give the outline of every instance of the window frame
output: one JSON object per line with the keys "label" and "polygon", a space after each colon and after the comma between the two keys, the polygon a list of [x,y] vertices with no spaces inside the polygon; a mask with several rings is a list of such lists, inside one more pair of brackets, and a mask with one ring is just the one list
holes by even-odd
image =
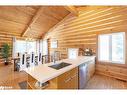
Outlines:
{"label": "window frame", "polygon": [[[98,35],[98,61],[103,62],[107,62],[117,64],[125,64],[126,58],[126,39],[125,32],[116,32],[118,33],[116,33],[102,34]],[[123,61],[122,62],[118,61],[112,61],[112,35],[117,34],[121,34],[122,33],[123,35]],[[109,60],[100,60],[100,36],[104,36],[102,35],[109,35]]]}
{"label": "window frame", "polygon": [[[17,49],[17,43],[22,42],[26,43],[25,44],[25,48],[24,52],[20,52],[23,53],[28,52],[26,53],[30,54],[29,49],[28,45],[29,47],[29,41],[31,43],[32,42],[36,42],[33,44],[36,44],[35,49],[35,53],[36,53],[38,48],[37,47],[37,41],[36,40],[32,41],[22,40],[16,40],[15,42],[16,44],[15,49]],[[17,54],[19,51],[17,53],[17,50],[15,50]],[[22,50],[21,49],[21,51],[22,51]],[[34,52],[34,51],[33,50],[33,52]]]}

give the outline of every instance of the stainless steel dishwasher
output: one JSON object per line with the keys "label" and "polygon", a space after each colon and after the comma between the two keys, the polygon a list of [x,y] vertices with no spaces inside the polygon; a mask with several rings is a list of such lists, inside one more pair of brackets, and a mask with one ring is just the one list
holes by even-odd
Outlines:
{"label": "stainless steel dishwasher", "polygon": [[85,64],[81,64],[79,67],[79,89],[84,89],[86,85],[87,81],[87,70],[88,72],[87,67],[88,66],[87,63],[83,63]]}

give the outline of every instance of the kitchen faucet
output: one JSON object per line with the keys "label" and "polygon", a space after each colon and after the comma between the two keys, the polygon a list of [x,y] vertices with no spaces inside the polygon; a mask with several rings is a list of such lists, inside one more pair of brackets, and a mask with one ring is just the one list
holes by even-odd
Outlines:
{"label": "kitchen faucet", "polygon": [[56,62],[55,57],[55,53],[53,56],[53,62],[55,65]]}
{"label": "kitchen faucet", "polygon": [[56,62],[55,55],[55,51],[52,55],[52,60],[55,65]]}
{"label": "kitchen faucet", "polygon": [[57,62],[60,58],[59,59],[60,55],[59,51],[54,51],[53,56],[53,63],[56,63],[56,60]]}

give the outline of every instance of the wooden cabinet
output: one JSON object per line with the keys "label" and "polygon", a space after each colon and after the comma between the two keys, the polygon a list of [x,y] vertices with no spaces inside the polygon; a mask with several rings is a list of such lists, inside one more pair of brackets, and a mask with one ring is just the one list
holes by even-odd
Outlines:
{"label": "wooden cabinet", "polygon": [[[53,79],[48,81],[49,82],[48,86],[43,89],[78,89],[78,67],[77,67],[73,69],[67,72],[66,72],[63,74]],[[35,87],[35,83],[38,81],[36,80],[29,75],[28,78],[28,89],[39,89]]]}
{"label": "wooden cabinet", "polygon": [[[37,82],[37,80],[36,80],[29,75],[28,78],[28,88],[31,89],[78,89],[80,85],[79,86],[79,82],[80,78],[82,78],[82,74],[80,77],[79,74],[79,73],[81,69],[80,67],[75,67],[77,68],[71,69],[71,70],[64,73],[52,79],[47,82],[48,84],[48,85],[44,87],[46,88],[39,88],[35,87],[35,85]],[[81,80],[86,82],[87,83],[93,75],[95,71],[95,59],[96,58],[92,59],[84,63],[86,66],[86,68],[82,68],[84,72],[85,71],[86,71],[85,76],[86,79],[82,79]],[[87,70],[84,70],[85,69]]]}
{"label": "wooden cabinet", "polygon": [[75,68],[63,74],[58,77],[57,76],[58,82],[58,89],[78,89],[78,68],[79,67]]}
{"label": "wooden cabinet", "polygon": [[35,84],[37,81],[37,80],[32,77],[33,76],[28,75],[27,85],[28,89],[36,89]]}

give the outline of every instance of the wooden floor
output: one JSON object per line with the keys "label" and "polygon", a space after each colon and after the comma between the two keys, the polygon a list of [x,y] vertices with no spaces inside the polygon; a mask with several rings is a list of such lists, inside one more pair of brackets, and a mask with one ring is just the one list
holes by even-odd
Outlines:
{"label": "wooden floor", "polygon": [[122,80],[117,80],[117,79],[105,76],[101,75],[97,75],[97,74],[93,76],[89,81],[86,86],[86,89],[127,89],[127,82],[121,81]]}
{"label": "wooden floor", "polygon": [[10,65],[4,66],[0,66],[0,87],[8,87],[5,89],[20,89],[19,84],[20,82],[27,81],[27,74],[24,72],[17,72],[15,71],[14,73],[14,69],[12,64]]}

